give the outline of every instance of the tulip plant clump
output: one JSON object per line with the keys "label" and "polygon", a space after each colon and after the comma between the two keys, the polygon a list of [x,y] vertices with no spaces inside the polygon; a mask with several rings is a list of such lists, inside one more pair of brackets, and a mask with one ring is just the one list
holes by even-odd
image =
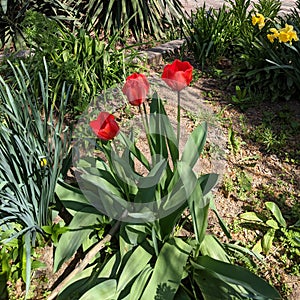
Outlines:
{"label": "tulip plant clump", "polygon": [[[149,99],[150,83],[145,75],[136,73],[128,76],[121,92],[131,105],[138,108],[145,133],[145,142],[149,148],[149,153],[142,153],[132,132],[126,134],[112,113],[101,111],[96,118],[86,119],[90,128],[90,135],[81,144],[92,143],[94,156],[78,156],[79,151],[75,150],[74,156],[78,173],[77,178],[80,189],[71,188],[76,202],[81,192],[88,209],[84,208],[99,219],[106,215],[111,228],[109,234],[103,238],[105,242],[110,241],[112,254],[105,262],[92,259],[88,267],[59,290],[58,299],[77,297],[81,299],[97,299],[101,294],[101,299],[200,299],[228,299],[232,297],[239,299],[253,298],[268,299],[280,299],[278,293],[267,283],[244,268],[232,265],[223,245],[214,236],[206,234],[209,207],[217,214],[211,191],[218,179],[217,174],[207,174],[197,175],[193,169],[206,143],[207,125],[204,121],[190,134],[182,151],[179,150],[180,128],[180,93],[191,83],[193,68],[190,63],[176,60],[164,68],[162,76],[162,84],[177,94],[177,127],[172,125],[162,101],[156,91]],[[66,245],[60,241],[56,253],[61,259],[54,262],[57,268],[62,264]],[[189,224],[193,231],[189,237],[182,237],[181,230],[185,223]],[[57,193],[63,202],[68,187],[64,185],[65,190]],[[102,249],[103,245],[101,240],[93,249]],[[72,247],[83,237],[76,235]],[[226,234],[230,235],[221,219],[220,223]],[[141,164],[145,171],[141,174],[137,168]]]}

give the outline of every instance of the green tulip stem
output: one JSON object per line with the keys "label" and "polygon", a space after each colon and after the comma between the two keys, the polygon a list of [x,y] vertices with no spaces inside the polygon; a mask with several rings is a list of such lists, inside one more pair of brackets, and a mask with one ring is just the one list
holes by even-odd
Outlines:
{"label": "green tulip stem", "polygon": [[180,107],[181,109],[180,100],[180,91],[178,91],[177,94],[177,100],[178,98],[177,105],[177,137],[178,147],[179,149],[180,133]]}
{"label": "green tulip stem", "polygon": [[[139,108],[139,112],[141,116],[142,122],[145,129],[146,136],[150,151],[151,155],[153,155],[153,149],[149,133],[149,125],[147,117],[146,107],[145,106],[143,102],[143,110],[142,109],[140,104]],[[143,111],[144,110],[144,113]]]}
{"label": "green tulip stem", "polygon": [[145,119],[146,122],[145,123],[147,127],[147,133],[149,133],[149,122],[147,116],[147,112],[145,102],[143,102],[143,107]]}

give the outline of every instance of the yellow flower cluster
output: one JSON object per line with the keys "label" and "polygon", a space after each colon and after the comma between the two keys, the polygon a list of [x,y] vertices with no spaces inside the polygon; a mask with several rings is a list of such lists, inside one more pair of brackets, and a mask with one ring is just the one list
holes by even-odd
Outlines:
{"label": "yellow flower cluster", "polygon": [[292,25],[290,25],[286,24],[284,28],[280,28],[278,31],[276,28],[271,28],[270,31],[271,33],[267,35],[268,40],[272,43],[273,43],[275,39],[278,39],[281,44],[281,42],[285,43],[290,42],[290,44],[292,44],[292,40],[297,41],[299,40],[297,34]]}
{"label": "yellow flower cluster", "polygon": [[256,14],[252,16],[252,24],[254,27],[257,23],[258,25],[259,30],[261,30],[265,25],[265,18],[262,14],[258,13],[256,13]]}

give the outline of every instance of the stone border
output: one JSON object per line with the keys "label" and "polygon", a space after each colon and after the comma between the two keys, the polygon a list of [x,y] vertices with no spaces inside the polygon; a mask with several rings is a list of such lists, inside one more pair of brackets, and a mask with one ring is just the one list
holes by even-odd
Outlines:
{"label": "stone border", "polygon": [[142,57],[146,58],[148,64],[153,65],[159,64],[162,63],[162,60],[166,55],[175,54],[180,51],[183,46],[186,42],[186,39],[178,39],[160,45],[141,52],[140,53]]}

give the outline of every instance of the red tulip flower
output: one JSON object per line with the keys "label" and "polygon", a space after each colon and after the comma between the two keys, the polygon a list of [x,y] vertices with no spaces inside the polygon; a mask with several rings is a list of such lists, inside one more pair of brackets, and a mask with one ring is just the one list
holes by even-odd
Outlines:
{"label": "red tulip flower", "polygon": [[95,134],[102,140],[107,141],[113,139],[118,133],[120,129],[113,115],[108,113],[109,112],[100,112],[97,119],[95,120],[90,121],[90,126]]}
{"label": "red tulip flower", "polygon": [[149,87],[150,87],[149,83],[145,75],[136,73],[134,73],[126,78],[126,82],[122,90],[123,94],[127,96],[129,103],[135,106],[138,106],[142,104],[145,100],[149,91]]}
{"label": "red tulip flower", "polygon": [[165,66],[163,71],[162,78],[172,90],[179,91],[180,91],[190,84],[192,80],[192,74],[193,68],[190,63],[186,61],[184,62],[181,61],[177,59],[171,64],[168,64]]}

